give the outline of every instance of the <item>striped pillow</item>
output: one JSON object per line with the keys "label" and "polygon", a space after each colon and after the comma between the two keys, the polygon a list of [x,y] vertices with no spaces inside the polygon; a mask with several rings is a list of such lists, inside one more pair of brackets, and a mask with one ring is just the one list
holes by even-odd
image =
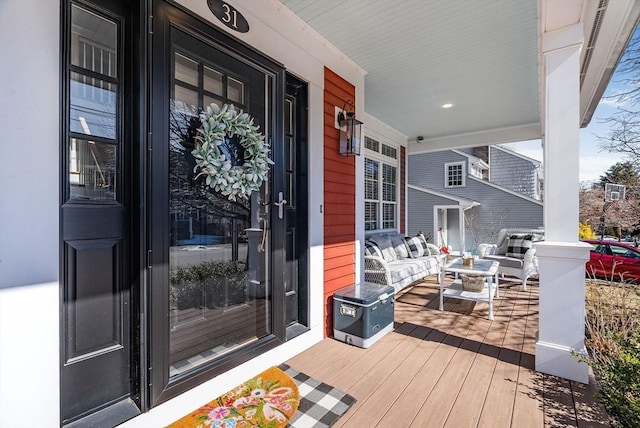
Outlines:
{"label": "striped pillow", "polygon": [[403,236],[398,234],[394,234],[396,235],[391,235],[390,240],[391,238],[392,245],[399,259],[405,258],[409,258],[410,256]]}
{"label": "striped pillow", "polygon": [[378,257],[383,258],[382,252],[379,248],[374,242],[370,241],[366,240],[368,241],[365,241],[365,255],[368,256],[374,256]]}
{"label": "striped pillow", "polygon": [[430,255],[430,251],[428,246],[427,243],[426,239],[423,234],[419,234],[414,237],[417,238],[421,245],[423,250],[423,255]]}
{"label": "striped pillow", "polygon": [[513,234],[508,237],[507,242],[507,249],[506,256],[520,259],[524,259],[525,254],[529,249],[533,248],[533,235],[529,234]]}
{"label": "striped pillow", "polygon": [[420,237],[414,236],[416,237],[408,237],[404,239],[408,247],[410,256],[414,258],[422,257],[425,253],[421,241]]}

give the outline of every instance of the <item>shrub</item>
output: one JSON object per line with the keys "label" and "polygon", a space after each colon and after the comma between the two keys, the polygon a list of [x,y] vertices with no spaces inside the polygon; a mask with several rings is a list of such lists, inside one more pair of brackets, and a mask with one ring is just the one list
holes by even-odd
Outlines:
{"label": "shrub", "polygon": [[589,224],[583,223],[579,223],[579,239],[595,239],[596,235]]}
{"label": "shrub", "polygon": [[587,346],[589,350],[589,363],[593,369],[599,384],[599,395],[611,417],[614,426],[625,427],[640,427],[640,289],[630,284],[589,280],[587,290],[586,320]]}
{"label": "shrub", "polygon": [[246,298],[247,274],[243,264],[232,261],[220,261],[210,260],[196,265],[179,267],[170,272],[170,308],[184,309],[201,307],[206,305],[211,308],[243,303]]}

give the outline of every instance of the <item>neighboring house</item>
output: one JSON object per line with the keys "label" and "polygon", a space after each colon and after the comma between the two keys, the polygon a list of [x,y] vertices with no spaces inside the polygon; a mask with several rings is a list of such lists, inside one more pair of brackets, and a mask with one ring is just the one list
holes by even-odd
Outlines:
{"label": "neighboring house", "polygon": [[540,162],[499,146],[480,147],[409,155],[408,166],[408,234],[420,232],[431,235],[435,243],[449,246],[455,251],[473,251],[479,243],[495,241],[499,229],[506,227],[520,227],[524,228],[539,227],[543,226],[543,206],[540,200]]}

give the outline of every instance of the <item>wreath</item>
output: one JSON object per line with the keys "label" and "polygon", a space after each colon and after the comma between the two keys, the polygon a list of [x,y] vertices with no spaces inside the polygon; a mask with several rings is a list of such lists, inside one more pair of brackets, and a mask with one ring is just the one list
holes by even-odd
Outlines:
{"label": "wreath", "polygon": [[[260,189],[269,171],[269,165],[274,163],[269,157],[269,146],[265,141],[264,135],[258,132],[258,126],[253,125],[253,118],[242,110],[236,111],[234,106],[225,104],[221,107],[212,102],[200,115],[201,126],[198,131],[196,148],[192,152],[196,162],[193,172],[198,172],[194,179],[204,175],[206,184],[232,201],[239,199],[248,199],[252,192]],[[229,138],[237,137],[244,150],[244,163],[240,165],[233,165],[222,150],[220,146]]]}

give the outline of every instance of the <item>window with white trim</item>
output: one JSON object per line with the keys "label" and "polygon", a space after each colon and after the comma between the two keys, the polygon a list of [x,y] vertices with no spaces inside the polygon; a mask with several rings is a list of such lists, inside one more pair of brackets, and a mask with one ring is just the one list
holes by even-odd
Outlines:
{"label": "window with white trim", "polygon": [[445,163],[445,188],[464,187],[465,185],[465,162],[455,162],[451,163]]}
{"label": "window with white trim", "polygon": [[364,169],[365,215],[364,222],[366,231],[381,229],[397,229],[398,221],[398,177],[399,169],[397,157],[399,152],[397,148],[379,142],[369,137],[365,137],[365,143],[366,153]]}

